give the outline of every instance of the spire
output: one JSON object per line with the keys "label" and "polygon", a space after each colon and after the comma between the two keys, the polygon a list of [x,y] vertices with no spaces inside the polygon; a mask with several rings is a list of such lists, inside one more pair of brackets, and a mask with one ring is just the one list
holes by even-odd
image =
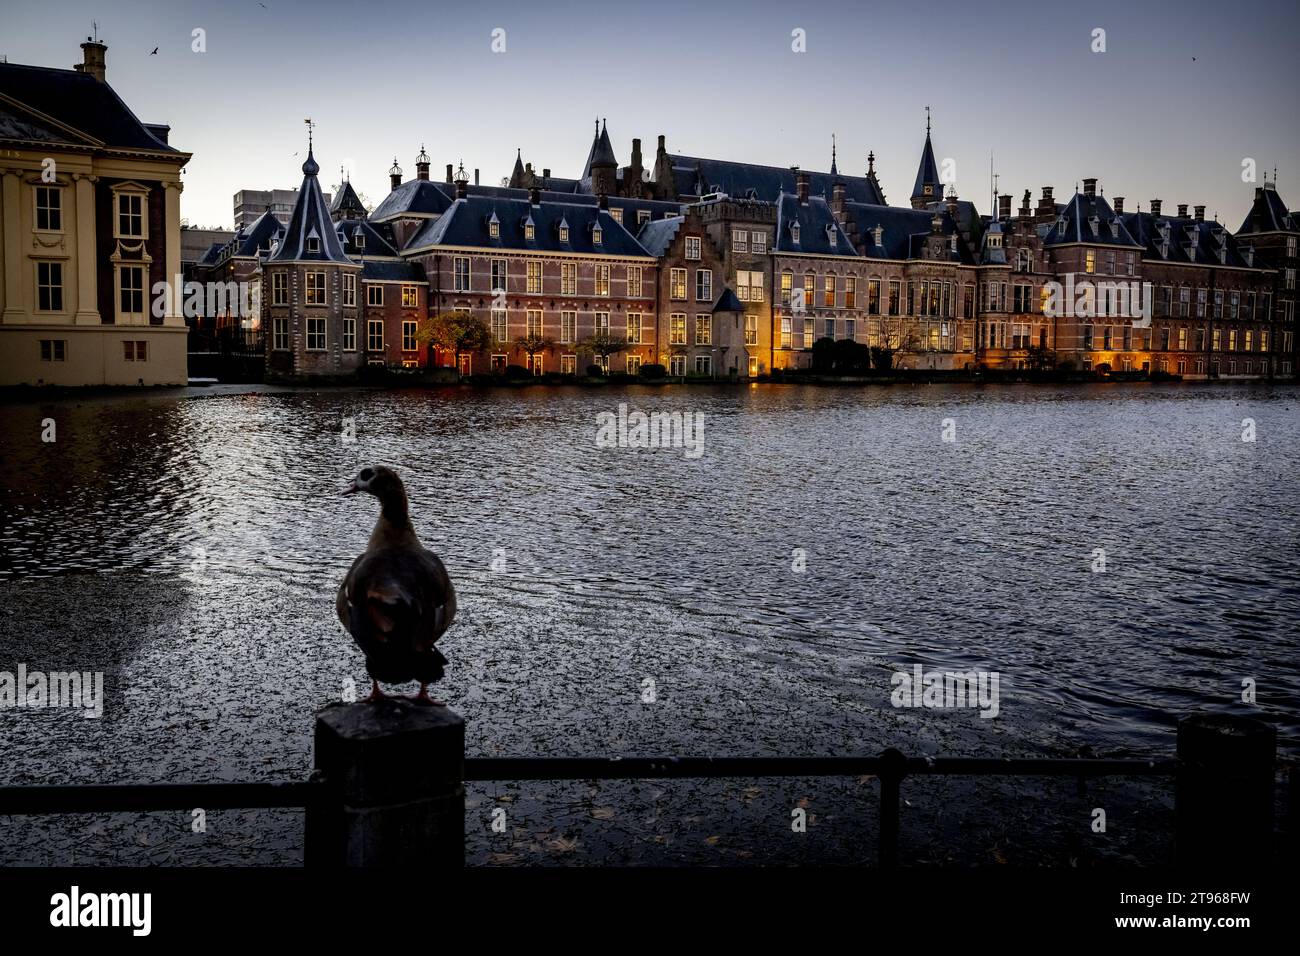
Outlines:
{"label": "spire", "polygon": [[911,199],[913,209],[921,208],[929,202],[937,201],[941,194],[940,183],[931,140],[930,106],[926,106],[927,118],[926,138]]}
{"label": "spire", "polygon": [[[319,169],[312,152],[311,137],[312,122],[308,119],[309,135],[309,155],[303,166],[304,179],[297,195],[293,211],[281,242],[268,261],[275,262],[289,262],[302,261],[348,263],[332,217],[324,199],[317,176]],[[348,185],[340,191],[345,197],[349,192],[355,199],[355,194]],[[358,199],[356,206],[364,210]]]}
{"label": "spire", "polygon": [[308,128],[309,140],[309,145],[308,156],[301,168],[304,175],[310,178],[314,178],[319,173],[319,166],[315,161],[313,155],[313,132],[314,122],[308,117],[305,121]]}
{"label": "spire", "polygon": [[831,176],[838,175],[836,159],[836,141],[835,134],[832,132],[832,161],[830,169]]}

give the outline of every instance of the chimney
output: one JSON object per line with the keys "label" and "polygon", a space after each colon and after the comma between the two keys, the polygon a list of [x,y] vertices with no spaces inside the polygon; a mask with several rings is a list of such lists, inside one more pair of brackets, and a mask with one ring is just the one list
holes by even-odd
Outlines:
{"label": "chimney", "polygon": [[401,185],[403,173],[395,157],[394,162],[389,171],[390,185],[391,190],[395,190]]}
{"label": "chimney", "polygon": [[641,140],[635,137],[632,141],[631,167],[639,170],[642,166]]}
{"label": "chimney", "polygon": [[446,166],[446,182],[450,183],[454,181],[453,178],[453,164],[449,163]]}
{"label": "chimney", "polygon": [[1023,195],[1019,214],[1026,217],[1030,215],[1031,211],[1031,194],[1030,190],[1026,189]]}
{"label": "chimney", "polygon": [[420,153],[417,155],[416,160],[417,179],[425,181],[429,180],[430,158],[427,154],[422,146]]}
{"label": "chimney", "polygon": [[1053,196],[1053,187],[1045,185],[1042,189],[1042,195],[1037,209],[1038,215],[1055,215],[1055,206]]}
{"label": "chimney", "polygon": [[1083,181],[1083,193],[1085,197],[1095,197],[1097,180],[1096,178],[1085,178]]}
{"label": "chimney", "polygon": [[936,235],[942,233],[942,216],[936,211],[933,215],[931,221],[931,233]]}
{"label": "chimney", "polygon": [[1162,199],[1152,199],[1150,202],[1150,212],[1152,216],[1161,216],[1162,203]]}
{"label": "chimney", "polygon": [[100,82],[105,82],[106,60],[106,44],[87,36],[87,40],[79,45],[83,52],[83,63],[74,65],[74,70],[90,75]]}
{"label": "chimney", "polygon": [[950,216],[956,221],[958,214],[958,198],[955,187],[950,187],[946,199],[946,207]]}
{"label": "chimney", "polygon": [[609,206],[607,193],[601,192],[598,196],[598,208],[602,210],[608,210]]}
{"label": "chimney", "polygon": [[1010,219],[1011,215],[1011,204],[1012,196],[1009,194],[1003,194],[998,197],[999,206],[998,213],[998,218],[1004,220]]}
{"label": "chimney", "polygon": [[837,222],[842,223],[843,219],[846,188],[845,184],[841,182],[834,182],[832,189],[832,198],[831,207],[833,215]]}
{"label": "chimney", "polygon": [[1177,209],[1177,214],[1179,218],[1186,218],[1188,211],[1188,204],[1178,204]]}
{"label": "chimney", "polygon": [[795,166],[796,190],[798,200],[801,205],[807,205],[809,196],[809,178],[807,173],[799,170]]}
{"label": "chimney", "polygon": [[1196,222],[1203,222],[1205,214],[1205,205],[1196,205],[1194,208],[1194,217]]}
{"label": "chimney", "polygon": [[475,168],[474,173],[474,185],[479,186],[480,184],[480,170],[477,168]]}
{"label": "chimney", "polygon": [[1124,197],[1114,197],[1113,204],[1114,212],[1118,215],[1124,215]]}
{"label": "chimney", "polygon": [[463,180],[457,180],[455,183],[455,199],[465,199],[467,196],[467,182]]}
{"label": "chimney", "polygon": [[534,185],[529,188],[529,201],[532,206],[540,206],[540,188]]}

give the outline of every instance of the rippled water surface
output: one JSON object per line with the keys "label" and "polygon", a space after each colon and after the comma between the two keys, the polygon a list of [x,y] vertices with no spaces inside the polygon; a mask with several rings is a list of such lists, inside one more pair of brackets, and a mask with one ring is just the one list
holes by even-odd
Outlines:
{"label": "rippled water surface", "polygon": [[[309,707],[335,697],[344,670],[363,680],[358,658],[332,616],[332,591],[374,522],[374,501],[338,493],[362,464],[391,463],[405,477],[422,540],[443,556],[461,591],[462,616],[447,637],[448,694],[496,730],[482,734],[483,749],[539,700],[538,726],[572,705],[582,727],[613,723],[648,675],[707,717],[770,705],[815,712],[820,694],[864,716],[773,741],[774,749],[839,752],[887,717],[918,746],[967,750],[1170,752],[1176,718],[1202,708],[1258,713],[1278,724],[1283,752],[1293,755],[1300,723],[1298,502],[1300,391],[1290,387],[1177,386],[815,388],[771,385],[738,389],[702,387],[408,391],[327,390],[196,397],[168,394],[5,405],[0,430],[0,593],[28,643],[49,636],[49,659],[72,663],[118,631],[143,634],[112,660],[125,685],[242,676],[218,692],[236,709],[288,707],[265,693],[310,670]],[[1001,715],[989,721],[928,716],[924,733],[888,707],[891,670],[912,665],[981,667],[1001,673]],[[638,409],[703,413],[705,453],[595,447],[596,416],[622,403]],[[640,726],[635,750],[672,749],[686,730]],[[742,724],[713,728],[712,751],[755,749]],[[1243,678],[1257,682],[1258,705],[1239,703]],[[495,650],[509,641],[527,650],[506,663]],[[11,625],[5,660],[25,654]],[[356,418],[356,443],[342,441],[343,418]],[[42,420],[54,419],[58,441],[41,442]],[[1245,418],[1255,421],[1256,442],[1241,441]],[[1105,549],[1106,573],[1093,573],[1096,549]],[[957,441],[940,440],[949,418]]]}

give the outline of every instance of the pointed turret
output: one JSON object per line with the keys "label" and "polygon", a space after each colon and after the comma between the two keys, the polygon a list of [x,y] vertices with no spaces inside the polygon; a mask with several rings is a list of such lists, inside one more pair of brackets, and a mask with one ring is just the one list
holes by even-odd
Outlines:
{"label": "pointed turret", "polygon": [[939,200],[942,194],[940,181],[931,141],[931,126],[928,106],[927,108],[927,120],[926,137],[911,200],[911,204],[914,209],[924,208],[928,204]]}
{"label": "pointed turret", "polygon": [[588,191],[594,194],[609,194],[616,193],[616,177],[618,164],[604,123],[597,121],[595,134],[590,152],[582,174],[582,182]]}
{"label": "pointed turret", "polygon": [[526,173],[521,154],[521,150],[517,149],[517,157],[508,184],[510,188],[525,188],[529,185],[526,181]]}
{"label": "pointed turret", "polygon": [[309,154],[302,166],[304,177],[283,239],[269,259],[270,262],[283,262],[302,261],[348,263],[318,181],[319,166],[316,161],[309,141]]}
{"label": "pointed turret", "polygon": [[368,215],[367,210],[350,184],[350,180],[344,179],[334,196],[330,208],[331,217],[334,221],[345,220],[366,219]]}

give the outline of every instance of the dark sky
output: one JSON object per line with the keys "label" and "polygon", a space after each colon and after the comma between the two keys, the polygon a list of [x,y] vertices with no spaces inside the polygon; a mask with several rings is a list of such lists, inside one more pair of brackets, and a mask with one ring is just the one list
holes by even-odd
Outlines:
{"label": "dark sky", "polygon": [[[386,172],[395,155],[409,177],[422,142],[439,177],[447,161],[481,169],[484,183],[508,175],[517,147],[538,167],[576,177],[589,147],[594,116],[607,117],[618,160],[626,165],[633,136],[641,137],[648,164],[660,132],[674,152],[814,169],[829,168],[832,132],[838,137],[840,169],[861,174],[872,148],[887,199],[905,205],[915,175],[928,105],[933,108],[935,155],[954,161],[956,191],[988,212],[990,152],[1002,191],[1019,195],[1049,184],[1067,196],[1082,177],[1098,177],[1106,196],[1204,205],[1235,229],[1246,212],[1254,185],[1242,179],[1242,160],[1255,159],[1259,177],[1277,165],[1283,198],[1300,205],[1300,99],[1295,46],[1300,4],[1287,2],[928,2],[721,2],[585,3],[303,2],[284,0],[109,2],[7,0],[0,12],[0,51],[13,62],[70,67],[95,20],[108,49],[108,80],[144,121],[170,123],[172,144],[195,154],[187,169],[182,213],[195,225],[230,225],[236,189],[298,186],[307,116],[316,122],[316,153],[327,188],[349,167],[354,186],[373,204],[388,192]],[[205,30],[206,52],[192,51],[194,29]],[[504,30],[505,53],[492,52],[493,30]],[[1092,52],[1095,29],[1105,30],[1105,52]],[[806,53],[791,50],[796,29],[806,37]]]}

